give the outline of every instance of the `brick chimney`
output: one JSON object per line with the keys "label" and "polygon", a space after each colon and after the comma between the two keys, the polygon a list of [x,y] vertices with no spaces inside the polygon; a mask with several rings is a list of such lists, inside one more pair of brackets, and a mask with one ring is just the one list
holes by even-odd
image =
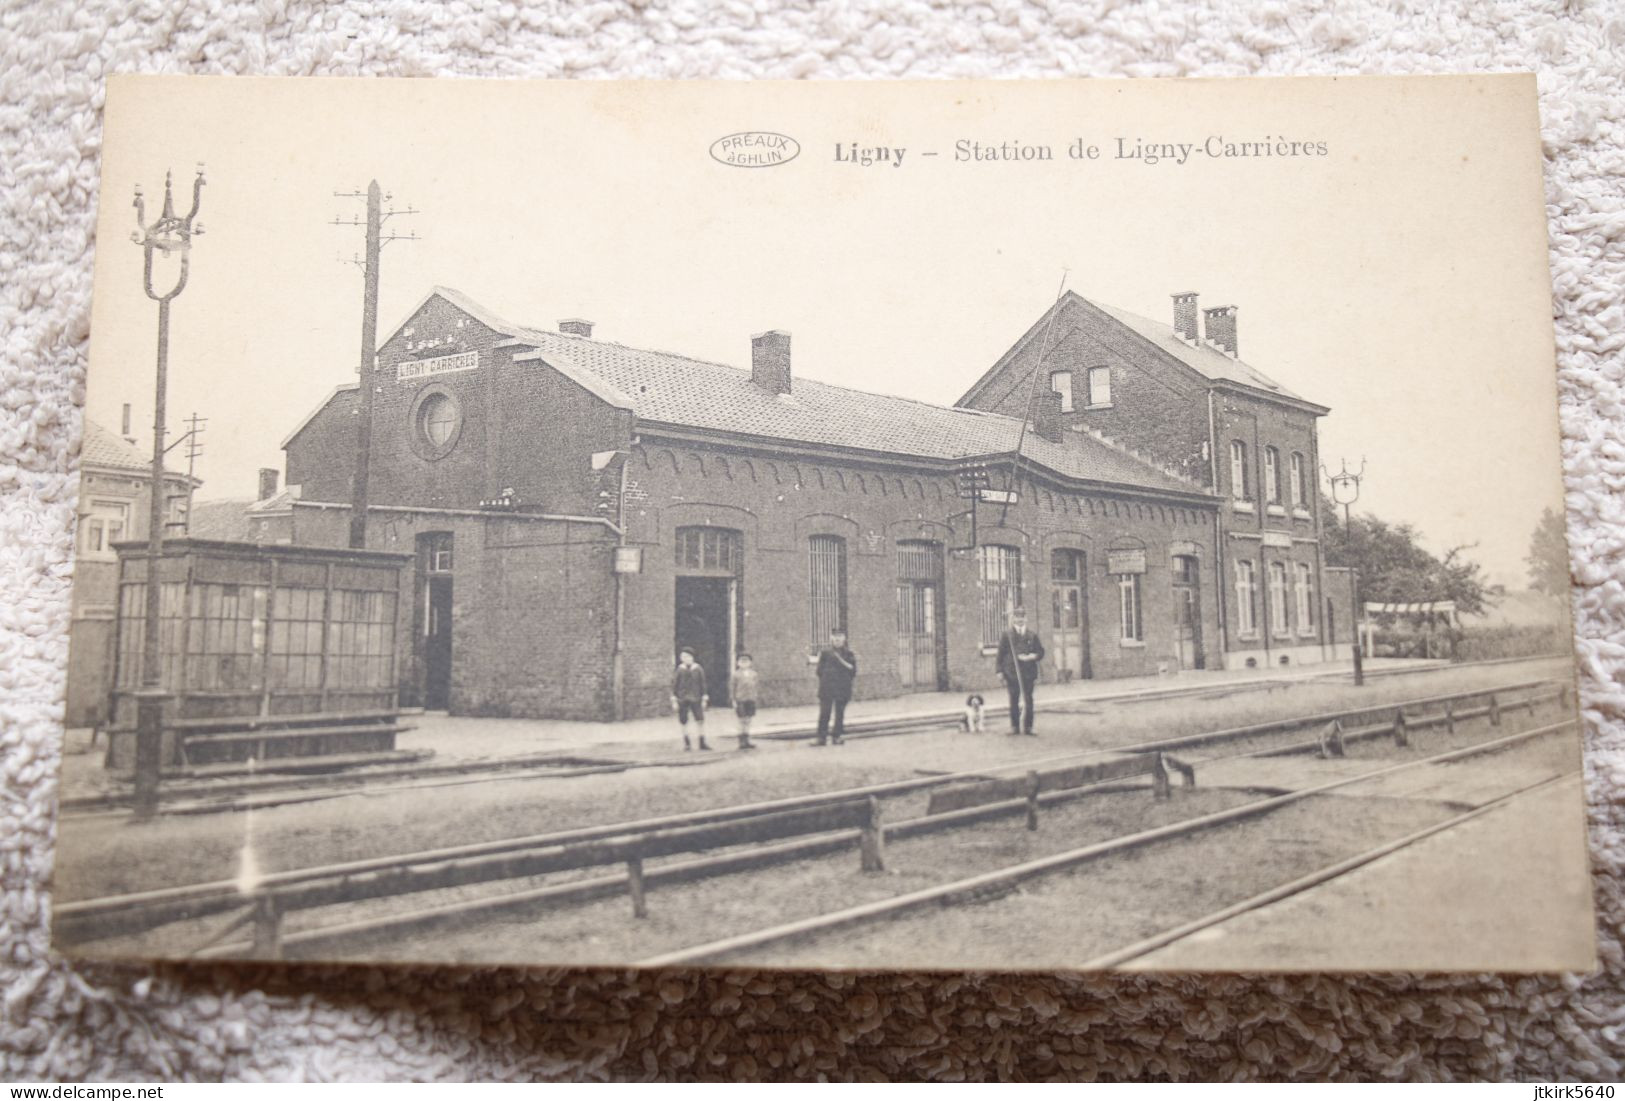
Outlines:
{"label": "brick chimney", "polygon": [[1033,421],[1034,432],[1052,442],[1059,442],[1062,434],[1062,396],[1058,391],[1049,390],[1041,392]]}
{"label": "brick chimney", "polygon": [[258,473],[258,494],[257,501],[264,501],[276,495],[278,486],[279,472],[274,468],[261,468]]}
{"label": "brick chimney", "polygon": [[579,336],[585,338],[591,338],[594,325],[592,321],[581,319],[566,319],[558,322],[558,329],[562,334]]}
{"label": "brick chimney", "polygon": [[792,385],[791,362],[791,334],[776,329],[752,336],[752,379],[755,384],[773,394],[789,394]]}
{"label": "brick chimney", "polygon": [[1237,307],[1232,305],[1209,308],[1203,311],[1205,315],[1205,328],[1207,340],[1232,357],[1238,356],[1237,325]]}
{"label": "brick chimney", "polygon": [[136,441],[132,433],[132,412],[130,403],[124,403],[122,407],[121,436],[126,442],[134,445]]}
{"label": "brick chimney", "polygon": [[1182,339],[1194,343],[1200,340],[1198,309],[1198,292],[1181,292],[1172,295],[1173,303],[1173,326],[1176,332]]}

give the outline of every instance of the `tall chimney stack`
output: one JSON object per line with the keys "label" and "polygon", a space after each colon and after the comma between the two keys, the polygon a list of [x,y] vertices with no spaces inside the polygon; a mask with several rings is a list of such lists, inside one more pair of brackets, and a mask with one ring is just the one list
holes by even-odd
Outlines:
{"label": "tall chimney stack", "polygon": [[1237,307],[1232,305],[1211,308],[1204,310],[1206,335],[1208,341],[1217,346],[1228,355],[1235,358],[1238,354],[1237,327]]}
{"label": "tall chimney stack", "polygon": [[1173,327],[1181,338],[1192,343],[1197,343],[1200,339],[1198,324],[1198,292],[1181,292],[1172,295],[1173,303]]}
{"label": "tall chimney stack", "polygon": [[780,330],[772,330],[752,336],[752,379],[755,384],[772,394],[790,394],[792,384],[791,363],[791,334]]}
{"label": "tall chimney stack", "polygon": [[591,338],[594,325],[592,321],[581,319],[566,319],[558,322],[558,329],[562,334],[579,336],[585,338]]}
{"label": "tall chimney stack", "polygon": [[1063,401],[1061,393],[1054,390],[1046,390],[1040,394],[1033,421],[1034,432],[1052,442],[1060,442],[1063,428],[1062,411]]}
{"label": "tall chimney stack", "polygon": [[135,442],[131,431],[131,426],[132,412],[130,403],[124,403],[122,407],[122,419],[121,436],[128,442],[133,444]]}
{"label": "tall chimney stack", "polygon": [[274,468],[261,468],[259,472],[258,501],[264,501],[276,495],[278,486],[279,472]]}

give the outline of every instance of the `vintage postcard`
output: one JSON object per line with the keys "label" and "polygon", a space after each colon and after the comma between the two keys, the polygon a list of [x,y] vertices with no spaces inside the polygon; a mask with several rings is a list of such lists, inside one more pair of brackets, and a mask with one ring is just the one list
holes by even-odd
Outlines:
{"label": "vintage postcard", "polygon": [[117,77],[109,80],[54,909],[56,948],[74,956],[917,969],[1560,970],[1593,966],[1535,84],[1516,76],[1246,81],[853,84],[535,83]]}

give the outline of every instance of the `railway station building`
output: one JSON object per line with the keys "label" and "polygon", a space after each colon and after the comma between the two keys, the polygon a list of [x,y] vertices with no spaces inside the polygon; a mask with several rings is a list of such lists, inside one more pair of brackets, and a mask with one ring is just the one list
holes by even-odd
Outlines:
{"label": "railway station building", "polygon": [[[1023,605],[1048,647],[1042,680],[1139,676],[1183,669],[1316,663],[1333,653],[1319,542],[1316,420],[1328,410],[1293,394],[1238,358],[1234,309],[1207,310],[1200,334],[1195,295],[1175,295],[1172,324],[1154,322],[1066,294],[951,408],[797,378],[787,332],[752,335],[746,368],[605,342],[581,319],[539,329],[508,323],[456,291],[436,287],[380,345],[371,380],[367,549],[412,554],[401,611],[401,702],[467,714],[603,719],[665,712],[676,648],[692,647],[707,670],[713,703],[726,703],[733,655],[752,653],[768,707],[812,698],[811,658],[834,626],[844,626],[859,657],[858,697],[997,688],[992,656],[1011,609]],[[345,546],[358,453],[359,391],[354,383],[333,389],[284,440],[287,488],[276,498],[275,539],[320,546]]]}

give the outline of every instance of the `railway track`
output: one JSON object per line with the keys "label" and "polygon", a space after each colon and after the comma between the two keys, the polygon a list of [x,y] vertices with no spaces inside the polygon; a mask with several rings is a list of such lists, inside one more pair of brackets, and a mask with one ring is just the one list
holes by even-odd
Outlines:
{"label": "railway track", "polygon": [[[894,818],[910,797],[1051,767],[1076,771],[1093,763],[1155,757],[1159,769],[1166,753],[1222,749],[1225,753],[1195,761],[1198,770],[1216,760],[1295,753],[1325,745],[1325,727],[1341,722],[1344,745],[1487,717],[1497,725],[1503,713],[1567,698],[1566,684],[1534,680],[1455,694],[1086,751],[1075,751],[995,768],[911,779],[769,802],[286,872],[250,884],[228,881],[63,904],[57,907],[59,938],[70,944],[113,940],[167,925],[233,915],[227,924],[200,936],[192,950],[200,956],[339,955],[347,945],[548,907],[575,905],[631,891],[637,900],[650,888],[754,870],[850,849],[862,842],[862,828],[819,829],[818,810],[867,801],[887,808],[882,836],[899,840],[966,826],[1123,788],[1121,783],[1098,782],[965,808],[954,813]],[[402,912],[397,902],[417,892],[473,886],[480,893]],[[806,832],[763,843],[760,828],[771,816],[808,815]],[[329,913],[325,923],[284,930],[282,913]],[[1494,745],[1559,731],[1572,719],[1458,753],[1489,752]],[[659,854],[689,856],[644,869],[642,844],[652,839]],[[591,874],[582,854],[602,865],[626,860],[628,874]],[[876,905],[872,918],[926,904],[923,898]],[[1140,844],[1178,835],[1173,826],[1151,836],[1107,842],[1107,846]],[[1309,794],[1300,793],[1281,802],[1259,801],[1242,817],[1266,813]],[[944,886],[945,897],[989,889],[988,883]],[[250,924],[256,931],[254,943],[228,942],[226,938]],[[551,879],[515,892],[511,883],[542,875]],[[390,909],[381,914],[363,904],[370,897]]]}
{"label": "railway track", "polygon": [[[252,778],[204,782],[170,781],[164,784],[159,814],[221,813],[262,806],[371,794],[389,790],[454,786],[497,779],[564,779],[650,768],[690,767],[719,759],[659,752],[620,760],[588,753],[550,753],[492,760],[424,763],[329,774],[261,774]],[[1255,680],[1175,686],[1149,692],[1143,689],[1044,704],[1046,714],[1088,714],[1101,705],[1219,697],[1292,685],[1350,679],[1351,674],[1339,668],[1297,679],[1268,677]],[[959,725],[960,711],[946,710],[854,721],[850,725],[848,739],[862,740],[950,729]],[[73,818],[124,813],[133,804],[129,792],[64,797],[59,804],[59,816]],[[1540,661],[1537,657],[1367,671],[1367,679],[1418,676],[1444,671]],[[812,737],[808,729],[764,729],[754,736],[757,741],[798,742]]]}
{"label": "railway track", "polygon": [[[932,907],[950,906],[989,897],[1001,897],[1026,882],[1079,869],[1094,861],[1166,843],[1269,814],[1302,801],[1354,785],[1414,769],[1459,761],[1572,729],[1575,720],[1569,719],[1468,747],[1259,800],[1242,806],[1092,844],[864,905],[847,908],[696,945],[639,960],[635,966],[652,967],[728,963],[741,955],[830,934],[845,934],[868,924],[888,921]],[[1193,932],[1355,869],[1396,849],[1455,826],[1520,795],[1568,777],[1560,776],[1525,785],[1492,802],[1362,854],[1146,940],[1082,963],[1080,969],[1104,969],[1132,960]]]}

